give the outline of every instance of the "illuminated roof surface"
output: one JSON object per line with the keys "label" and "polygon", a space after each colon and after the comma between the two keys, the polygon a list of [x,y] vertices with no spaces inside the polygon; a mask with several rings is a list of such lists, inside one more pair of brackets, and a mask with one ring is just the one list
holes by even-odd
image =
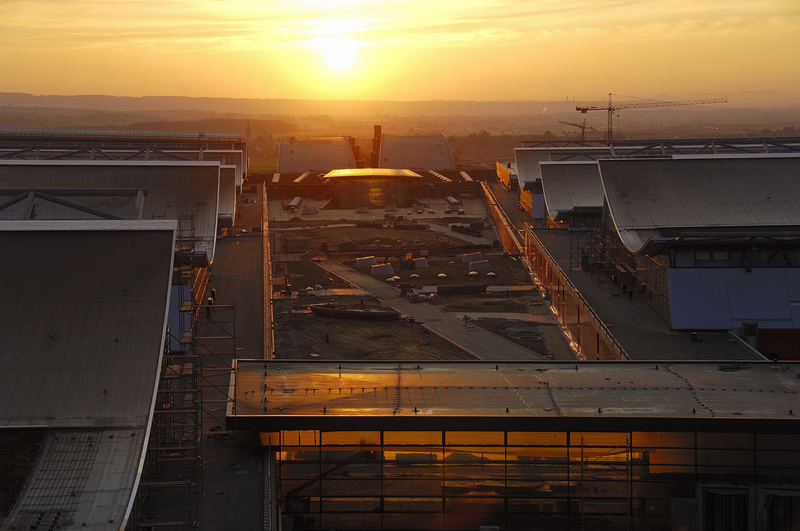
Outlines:
{"label": "illuminated roof surface", "polygon": [[347,178],[371,178],[375,177],[390,178],[422,178],[422,176],[415,172],[410,170],[404,169],[376,168],[360,168],[358,169],[339,169],[333,170],[324,175],[324,179],[334,178],[338,179]]}
{"label": "illuminated roof surface", "polygon": [[323,417],[345,423],[356,418],[410,419],[429,426],[444,418],[505,420],[513,419],[596,418],[706,419],[719,418],[797,419],[800,411],[800,364],[700,362],[693,363],[611,362],[556,363],[552,362],[303,362],[252,360],[239,360],[235,378],[235,416],[270,419],[274,425],[305,419],[308,426]]}

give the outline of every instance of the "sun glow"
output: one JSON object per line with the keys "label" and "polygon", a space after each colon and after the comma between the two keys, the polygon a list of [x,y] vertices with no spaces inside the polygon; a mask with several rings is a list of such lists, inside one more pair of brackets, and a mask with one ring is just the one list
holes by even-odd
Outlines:
{"label": "sun glow", "polygon": [[358,51],[361,47],[362,43],[354,38],[346,36],[327,36],[313,39],[311,43],[312,48],[322,53],[328,66],[332,69],[341,71],[350,69],[354,65]]}

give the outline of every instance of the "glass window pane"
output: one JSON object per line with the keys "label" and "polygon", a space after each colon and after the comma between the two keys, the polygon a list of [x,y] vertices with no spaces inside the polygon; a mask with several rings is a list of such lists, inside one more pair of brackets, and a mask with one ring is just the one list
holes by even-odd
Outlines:
{"label": "glass window pane", "polygon": [[315,446],[320,443],[319,430],[285,430],[281,432],[281,445]]}
{"label": "glass window pane", "polygon": [[509,446],[519,445],[520,446],[566,446],[566,432],[507,432]]}
{"label": "glass window pane", "polygon": [[322,444],[329,445],[376,445],[380,444],[380,431],[339,431],[337,432],[322,432]]}
{"label": "glass window pane", "polygon": [[610,432],[606,433],[592,432],[572,432],[570,435],[570,445],[574,447],[577,446],[595,446],[618,447],[624,447],[628,445],[628,433],[622,432]]}
{"label": "glass window pane", "polygon": [[384,431],[384,445],[442,445],[442,431]]}
{"label": "glass window pane", "polygon": [[485,432],[463,431],[447,431],[445,434],[445,441],[446,445],[505,445],[504,432]]}
{"label": "glass window pane", "polygon": [[632,432],[632,446],[637,447],[674,448],[694,448],[694,432]]}

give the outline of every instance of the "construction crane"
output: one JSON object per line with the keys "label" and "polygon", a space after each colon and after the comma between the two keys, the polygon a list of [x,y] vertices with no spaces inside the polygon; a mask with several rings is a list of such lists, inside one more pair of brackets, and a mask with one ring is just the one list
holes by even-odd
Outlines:
{"label": "construction crane", "polygon": [[576,110],[584,114],[590,111],[606,111],[608,118],[608,140],[610,143],[613,139],[612,130],[612,119],[614,112],[623,109],[676,106],[718,103],[727,103],[727,97],[716,99],[674,100],[676,101],[659,101],[636,103],[629,103],[615,104],[612,100],[612,93],[608,93],[608,106],[594,106],[584,107],[576,106]]}
{"label": "construction crane", "polygon": [[559,123],[576,127],[581,130],[581,141],[585,140],[585,129],[594,130],[593,126],[586,126],[586,117],[581,124],[567,121],[559,121]]}

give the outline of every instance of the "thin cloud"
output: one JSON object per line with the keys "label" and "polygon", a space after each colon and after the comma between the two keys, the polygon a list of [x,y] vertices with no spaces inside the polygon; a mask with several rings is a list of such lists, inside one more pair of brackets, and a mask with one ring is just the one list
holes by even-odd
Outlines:
{"label": "thin cloud", "polygon": [[[447,47],[505,46],[515,42],[584,39],[606,36],[634,41],[667,40],[699,35],[728,36],[765,28],[768,24],[780,31],[797,28],[800,7],[780,0],[761,2],[734,0],[723,6],[687,0],[664,0],[660,2],[628,0],[550,0],[535,2],[508,0],[493,1],[485,0],[408,0],[401,2],[386,0],[344,0],[323,2],[306,0],[264,2],[253,0],[238,1],[146,0],[124,3],[95,0],[5,0],[4,18],[0,22],[0,48],[98,48],[131,47],[156,48],[168,46],[175,50],[253,50],[296,45],[300,42],[321,35],[351,35],[367,45],[439,46]],[[337,28],[336,20],[349,21]]]}

